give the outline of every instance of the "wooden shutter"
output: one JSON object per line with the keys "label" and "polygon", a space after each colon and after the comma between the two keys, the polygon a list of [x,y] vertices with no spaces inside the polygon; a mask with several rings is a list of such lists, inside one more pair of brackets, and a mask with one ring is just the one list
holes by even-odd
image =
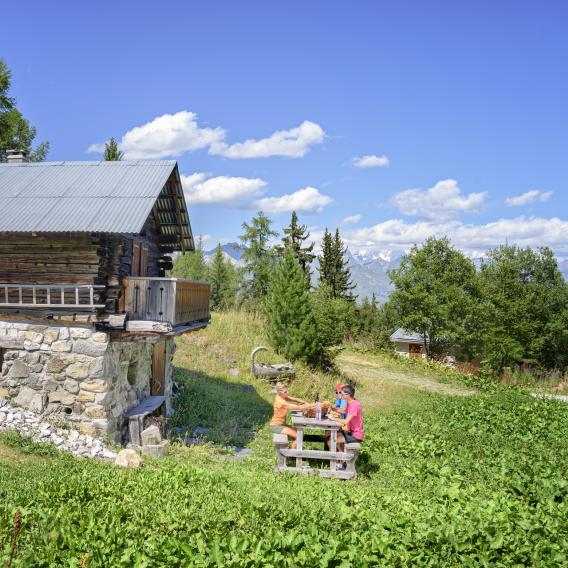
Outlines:
{"label": "wooden shutter", "polygon": [[139,276],[147,276],[148,270],[148,256],[149,248],[147,243],[140,243],[140,263]]}
{"label": "wooden shutter", "polygon": [[152,365],[152,374],[150,388],[151,392],[151,396],[163,396],[165,392],[166,366],[166,341],[160,341],[154,345]]}

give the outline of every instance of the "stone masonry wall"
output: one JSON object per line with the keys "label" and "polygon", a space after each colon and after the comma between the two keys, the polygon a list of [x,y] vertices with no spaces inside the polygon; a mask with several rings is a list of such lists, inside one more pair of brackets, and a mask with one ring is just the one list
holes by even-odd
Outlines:
{"label": "stone masonry wall", "polygon": [[[39,414],[56,416],[71,423],[85,434],[102,436],[109,435],[119,441],[125,425],[124,413],[150,394],[150,383],[153,346],[141,343],[121,342],[110,342],[108,334],[96,331],[90,327],[69,327],[0,321],[0,348],[3,340],[19,340],[23,342],[23,349],[4,349],[0,375],[0,397]],[[172,338],[168,342],[166,393],[168,400],[171,393],[171,359],[174,342]]]}

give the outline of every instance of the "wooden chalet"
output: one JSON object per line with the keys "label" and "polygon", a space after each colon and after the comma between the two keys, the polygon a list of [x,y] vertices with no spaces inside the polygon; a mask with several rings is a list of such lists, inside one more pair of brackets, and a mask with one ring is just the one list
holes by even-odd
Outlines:
{"label": "wooden chalet", "polygon": [[21,156],[10,155],[8,164],[0,164],[0,396],[42,413],[62,412],[65,418],[96,434],[112,434],[118,438],[124,428],[125,414],[148,397],[161,397],[167,405],[171,391],[173,337],[206,325],[209,320],[209,284],[165,277],[172,264],[172,253],[194,250],[194,242],[176,161],[60,162],[26,163]]}

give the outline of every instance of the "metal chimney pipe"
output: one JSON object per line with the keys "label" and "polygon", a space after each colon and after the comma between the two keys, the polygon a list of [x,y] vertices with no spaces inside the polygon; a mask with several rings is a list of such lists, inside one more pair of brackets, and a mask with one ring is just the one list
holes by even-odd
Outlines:
{"label": "metal chimney pipe", "polygon": [[23,163],[27,162],[27,153],[23,150],[11,149],[6,151],[7,163],[12,164],[19,163]]}

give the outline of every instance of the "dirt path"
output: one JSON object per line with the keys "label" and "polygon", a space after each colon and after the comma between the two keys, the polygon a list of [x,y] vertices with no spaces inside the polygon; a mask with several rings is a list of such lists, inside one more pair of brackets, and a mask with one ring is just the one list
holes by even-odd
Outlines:
{"label": "dirt path", "polygon": [[338,359],[339,365],[342,371],[357,378],[358,381],[363,380],[368,384],[374,381],[378,381],[382,383],[395,383],[397,384],[446,395],[461,396],[468,396],[476,394],[475,390],[453,384],[443,383],[431,378],[426,377],[410,371],[395,371],[381,364],[380,360],[376,360],[353,353],[342,353]]}

